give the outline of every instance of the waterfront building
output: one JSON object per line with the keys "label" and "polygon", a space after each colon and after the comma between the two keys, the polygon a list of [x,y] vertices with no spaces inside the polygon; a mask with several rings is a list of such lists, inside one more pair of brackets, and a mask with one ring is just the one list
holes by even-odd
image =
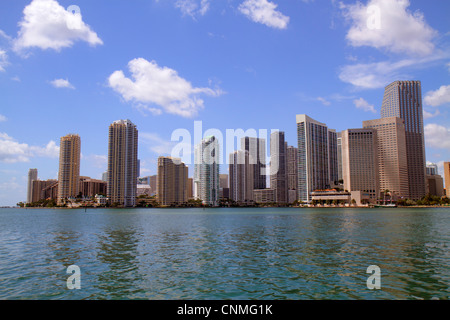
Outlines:
{"label": "waterfront building", "polygon": [[132,207],[136,205],[137,183],[138,174],[137,169],[138,163],[137,159],[138,151],[138,131],[135,125],[129,120],[119,120],[112,123],[109,127],[108,160],[108,180],[107,197],[110,204],[114,204],[126,207]]}
{"label": "waterfront building", "polygon": [[341,132],[338,132],[336,142],[337,140],[337,154],[338,172],[338,184],[341,184],[342,180],[343,181],[342,162],[342,143]]}
{"label": "waterfront building", "polygon": [[80,161],[81,151],[81,141],[79,135],[75,134],[69,134],[60,138],[60,152],[59,163],[58,186],[58,196],[57,201],[58,205],[64,204],[67,199],[76,198],[79,194]]}
{"label": "waterfront building", "polygon": [[195,199],[202,200],[203,204],[213,206],[219,206],[219,173],[220,175],[219,168],[220,150],[217,138],[213,136],[210,136],[203,139],[199,144],[195,146],[194,155],[195,159],[194,172],[194,195]]}
{"label": "waterfront building", "polygon": [[298,148],[291,146],[287,146],[287,174],[288,196],[288,203],[292,203],[297,200],[298,190],[297,192],[298,186]]}
{"label": "waterfront building", "polygon": [[194,198],[193,187],[193,178],[188,178],[187,191],[187,196],[188,200]]}
{"label": "waterfront building", "polygon": [[229,195],[230,199],[240,204],[249,204],[253,202],[254,171],[254,167],[250,164],[250,160],[249,151],[239,150],[234,152],[229,155]]}
{"label": "waterfront building", "polygon": [[450,162],[444,162],[444,174],[445,186],[446,196],[450,198]]}
{"label": "waterfront building", "polygon": [[408,177],[409,197],[415,200],[422,198],[426,194],[425,178],[426,170],[425,147],[424,136],[423,113],[421,89],[421,81],[396,81],[386,86],[381,111],[381,118],[398,117],[404,120],[405,130]]}
{"label": "waterfront building", "polygon": [[29,169],[28,176],[27,196],[27,200],[26,203],[31,203],[33,202],[32,197],[33,199],[33,181],[38,179],[38,171],[35,167],[34,169]]}
{"label": "waterfront building", "polygon": [[186,203],[188,199],[188,168],[179,158],[165,157],[158,157],[157,192],[157,199],[160,205],[168,206],[169,205],[180,205]]}
{"label": "waterfront building", "polygon": [[265,189],[267,185],[266,164],[266,140],[262,138],[248,137],[242,137],[241,140],[241,150],[249,152],[250,161],[250,165],[253,170],[253,174],[254,184],[253,189]]}
{"label": "waterfront building", "polygon": [[[296,116],[297,126],[298,150],[298,199],[304,202],[310,202],[311,198],[310,193],[317,190],[322,190],[330,188],[331,184],[330,180],[329,167],[330,160],[329,155],[329,130],[326,124],[321,123],[311,118],[304,114]],[[336,155],[337,153],[337,140],[336,142]],[[336,159],[337,162],[337,154]]]}
{"label": "waterfront building", "polygon": [[438,168],[437,164],[429,162],[427,162],[426,169],[426,175],[439,175]]}
{"label": "waterfront building", "polygon": [[332,129],[328,129],[328,163],[329,181],[331,186],[338,185],[339,183],[339,171],[338,156],[338,152],[337,135],[336,130]]}
{"label": "waterfront building", "polygon": [[378,165],[379,183],[380,193],[389,190],[391,198],[395,199],[402,198],[409,198],[408,176],[408,172],[406,148],[406,141],[404,121],[400,118],[396,117],[388,117],[379,119],[364,121],[363,128],[369,128],[376,129],[377,133],[378,155]]}
{"label": "waterfront building", "polygon": [[426,193],[435,196],[442,197],[445,195],[444,190],[444,184],[442,176],[435,174],[431,175],[426,175]]}
{"label": "waterfront building", "polygon": [[56,200],[57,198],[57,193],[52,195],[48,195],[44,190],[48,188],[56,184],[56,186],[58,181],[53,179],[51,180],[41,180],[37,179],[32,181],[32,193],[31,202],[29,203],[33,203],[46,199],[52,199]]}
{"label": "waterfront building", "polygon": [[273,189],[255,189],[253,192],[254,202],[258,204],[263,204],[274,203],[275,201],[275,192],[277,192]]}
{"label": "waterfront building", "polygon": [[81,176],[79,180],[79,193],[81,193],[82,197],[87,198],[94,198],[95,196],[96,195],[101,194],[106,195],[107,191],[107,184],[104,180],[93,179],[89,177]]}
{"label": "waterfront building", "polygon": [[271,134],[270,141],[270,188],[275,191],[275,202],[278,203],[283,204],[288,202],[288,192],[287,169],[287,144],[285,141],[285,133],[280,131],[276,131]]}
{"label": "waterfront building", "polygon": [[376,200],[380,197],[379,186],[378,156],[377,133],[375,129],[350,129],[342,131],[341,135],[342,141],[342,168],[344,184],[344,189],[350,192],[355,191],[360,191],[368,195],[370,199]]}

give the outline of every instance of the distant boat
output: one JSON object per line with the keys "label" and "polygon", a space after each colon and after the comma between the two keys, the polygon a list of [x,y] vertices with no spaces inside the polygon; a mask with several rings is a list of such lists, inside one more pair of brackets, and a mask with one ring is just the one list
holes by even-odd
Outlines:
{"label": "distant boat", "polygon": [[376,208],[395,208],[398,206],[395,204],[377,204],[373,206]]}

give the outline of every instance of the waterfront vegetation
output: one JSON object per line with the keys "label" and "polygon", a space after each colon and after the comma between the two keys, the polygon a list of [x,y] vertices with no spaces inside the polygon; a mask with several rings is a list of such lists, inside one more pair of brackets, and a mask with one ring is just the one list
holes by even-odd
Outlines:
{"label": "waterfront vegetation", "polygon": [[[313,200],[310,205],[302,201],[296,201],[292,204],[266,203],[261,204],[257,203],[241,204],[229,199],[222,199],[219,203],[219,207],[357,207],[356,202],[353,198],[350,204],[342,200],[321,200],[323,201]],[[90,199],[83,199],[79,197],[72,201],[67,201],[65,205],[58,205],[55,199],[43,199],[33,203],[27,204],[20,202],[16,206],[23,208],[27,207],[34,208],[55,208],[59,207],[82,208],[92,208],[96,207],[111,208],[118,208],[122,206],[118,203],[107,204],[98,204],[94,198]],[[195,208],[210,207],[207,205],[203,204],[201,200],[190,199],[185,203],[167,206],[158,203],[156,196],[141,195],[137,197],[136,207],[143,208]],[[435,196],[429,194],[417,201],[409,199],[400,199],[393,203],[400,207],[429,206],[450,206],[450,198]],[[362,207],[370,207],[369,201],[362,201]]]}

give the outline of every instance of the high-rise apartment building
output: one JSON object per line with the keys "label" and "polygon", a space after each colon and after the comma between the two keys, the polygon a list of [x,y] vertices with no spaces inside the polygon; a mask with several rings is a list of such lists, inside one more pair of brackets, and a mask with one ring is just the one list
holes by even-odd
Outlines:
{"label": "high-rise apartment building", "polygon": [[446,196],[449,197],[450,197],[450,162],[444,162],[444,174],[445,186]]}
{"label": "high-rise apartment building", "polygon": [[158,157],[157,192],[157,196],[158,202],[162,205],[179,205],[187,202],[188,198],[188,168],[179,158],[165,157]]}
{"label": "high-rise apartment building", "polygon": [[136,205],[137,184],[138,150],[138,131],[135,125],[129,120],[119,120],[112,123],[109,127],[108,160],[108,179],[107,196],[109,203],[127,207],[132,207]]}
{"label": "high-rise apartment building", "polygon": [[252,187],[255,189],[265,189],[267,184],[266,165],[266,140],[262,138],[248,137],[242,137],[241,140],[241,150],[247,151],[249,154],[250,164],[253,169],[254,186]]}
{"label": "high-rise apartment building", "polygon": [[364,121],[363,128],[371,128],[377,130],[378,149],[378,169],[380,182],[379,183],[380,192],[384,192],[388,189],[392,198],[409,198],[408,173],[405,130],[404,121],[397,117],[389,117],[380,119]]}
{"label": "high-rise apartment building", "polygon": [[338,132],[336,142],[337,140],[337,155],[338,173],[338,183],[342,183],[340,182],[343,181],[342,162],[342,143],[341,132]]}
{"label": "high-rise apartment building", "polygon": [[421,90],[421,81],[396,81],[386,86],[381,111],[381,118],[394,117],[398,117],[404,120],[405,127],[406,149],[408,172],[408,176],[409,196],[413,199],[421,199],[425,194],[426,190],[425,169],[426,165],[424,135],[423,114]]}
{"label": "high-rise apartment building", "polygon": [[328,163],[329,179],[330,185],[338,185],[339,175],[338,152],[337,134],[335,129],[328,129]]}
{"label": "high-rise apartment building", "polygon": [[253,176],[254,172],[254,167],[250,163],[250,159],[249,152],[244,150],[239,150],[234,152],[229,155],[229,195],[230,199],[238,203],[243,204],[248,204],[253,202],[254,178]]}
{"label": "high-rise apartment building", "polygon": [[330,161],[329,154],[329,130],[326,124],[321,123],[311,118],[304,114],[296,116],[298,145],[298,199],[305,202],[310,202],[311,198],[310,193],[314,191],[330,188],[331,184],[330,182],[329,165]]}
{"label": "high-rise apartment building", "polygon": [[194,155],[195,159],[194,172],[194,197],[202,201],[204,204],[212,206],[218,206],[219,202],[219,191],[220,187],[219,182],[219,165],[220,153],[219,144],[217,138],[213,136],[209,136],[202,140],[199,144],[195,146]]}
{"label": "high-rise apartment building", "polygon": [[288,146],[287,151],[287,174],[288,196],[288,203],[292,203],[296,201],[298,193],[297,191],[298,187],[298,148],[292,146]]}
{"label": "high-rise apartment building", "polygon": [[438,168],[437,164],[433,163],[427,163],[426,168],[426,175],[439,175]]}
{"label": "high-rise apartment building", "polygon": [[285,141],[285,133],[280,131],[276,131],[271,134],[270,141],[270,188],[274,190],[276,203],[283,204],[288,202],[288,191],[287,168],[287,144]]}
{"label": "high-rise apartment building", "polygon": [[64,204],[67,199],[74,198],[79,194],[80,161],[81,151],[81,141],[79,135],[75,134],[70,134],[60,138],[60,154],[59,163],[58,186],[58,197],[57,201],[58,205]]}
{"label": "high-rise apartment building", "polygon": [[34,168],[35,169],[29,169],[28,176],[27,196],[27,202],[25,203],[32,203],[33,201],[33,181],[38,179],[38,170]]}
{"label": "high-rise apartment building", "polygon": [[355,191],[360,191],[371,199],[377,200],[380,194],[379,189],[378,158],[377,133],[375,129],[348,129],[341,132],[342,144],[342,168],[343,172],[344,188],[350,192]]}

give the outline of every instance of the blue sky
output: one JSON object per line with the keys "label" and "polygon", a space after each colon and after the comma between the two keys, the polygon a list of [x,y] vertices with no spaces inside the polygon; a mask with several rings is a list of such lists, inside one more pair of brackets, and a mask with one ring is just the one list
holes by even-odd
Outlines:
{"label": "blue sky", "polygon": [[[310,0],[115,0],[1,0],[0,8],[0,206],[14,205],[25,200],[28,168],[38,168],[40,179],[57,178],[59,138],[69,133],[79,133],[82,143],[81,175],[99,178],[106,169],[108,125],[117,119],[129,119],[137,125],[140,135],[139,154],[142,176],[155,174],[157,156],[169,154],[175,143],[171,141],[172,131],[182,128],[193,132],[195,121],[202,121],[203,129],[216,128],[225,133],[225,129],[277,129],[285,131],[288,144],[296,146],[295,115],[304,113],[338,131],[361,127],[364,120],[378,118],[385,85],[396,80],[421,80],[424,104],[427,160],[442,165],[442,161],[450,161],[450,38],[450,1],[398,0],[342,1]],[[66,9],[74,5],[80,9],[80,14]]]}

